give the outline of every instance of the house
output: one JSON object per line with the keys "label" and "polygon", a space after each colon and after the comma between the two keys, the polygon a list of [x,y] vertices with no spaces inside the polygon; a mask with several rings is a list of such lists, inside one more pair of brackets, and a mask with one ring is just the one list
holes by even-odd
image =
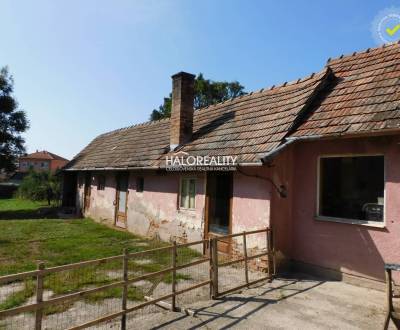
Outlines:
{"label": "house", "polygon": [[36,152],[23,156],[22,155],[19,159],[18,172],[26,173],[31,169],[38,171],[48,171],[55,172],[60,169],[68,163],[68,160],[62,157],[52,153],[44,150],[40,151],[36,150]]}
{"label": "house", "polygon": [[375,284],[384,279],[383,262],[400,262],[400,44],[393,44],[329,60],[321,71],[301,79],[259,91],[193,112],[193,88],[194,76],[183,72],[172,76],[172,117],[168,119],[131,126],[98,136],[65,167],[65,204],[75,204],[86,216],[147,236],[157,236],[163,240],[187,241],[269,226],[273,227],[275,244],[281,267],[288,266],[335,277],[362,280]]}

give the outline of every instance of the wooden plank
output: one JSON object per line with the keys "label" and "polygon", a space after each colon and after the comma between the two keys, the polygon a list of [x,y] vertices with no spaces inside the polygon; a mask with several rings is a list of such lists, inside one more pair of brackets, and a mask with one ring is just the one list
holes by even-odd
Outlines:
{"label": "wooden plank", "polygon": [[244,230],[243,235],[243,248],[244,258],[245,268],[244,266],[245,272],[245,279],[247,285],[249,283],[248,266],[247,248],[246,232]]}
{"label": "wooden plank", "polygon": [[123,259],[123,255],[119,255],[115,256],[97,259],[85,261],[77,263],[70,264],[59,266],[44,269],[44,273],[45,275],[58,272],[75,269],[75,268],[79,268],[87,266],[97,265],[106,263],[110,261],[118,260],[122,260]]}
{"label": "wooden plank", "polygon": [[208,257],[204,257],[206,258],[203,258],[199,260],[192,262],[184,264],[185,265],[176,266],[176,270],[178,270],[190,267],[203,263],[207,262],[211,259]]}
{"label": "wooden plank", "polygon": [[263,281],[269,280],[272,278],[268,276],[255,280],[251,281],[251,282],[238,286],[231,289],[226,290],[222,292],[219,292],[219,296],[225,295],[236,291],[250,286],[254,284],[256,284]]}
{"label": "wooden plank", "polygon": [[191,246],[196,245],[203,244],[209,241],[207,240],[197,240],[199,241],[190,242],[181,244],[177,244],[178,249],[179,248],[182,248]]}
{"label": "wooden plank", "polygon": [[[38,267],[39,273],[37,274],[36,289],[36,304],[39,304],[43,302],[43,276],[42,272],[45,268],[45,264],[41,261],[38,265]],[[42,308],[38,308],[37,310],[36,308],[35,319],[35,330],[41,330],[42,328],[42,324],[43,310]]]}
{"label": "wooden plank", "polygon": [[69,300],[77,299],[86,295],[98,292],[104,290],[116,287],[120,287],[124,285],[124,281],[116,282],[98,287],[81,291],[74,293],[50,299],[42,302],[29,305],[22,306],[11,309],[0,311],[0,318],[14,315],[26,312],[33,311],[39,308],[43,308],[52,305],[60,303]]}
{"label": "wooden plank", "polygon": [[172,300],[171,310],[176,312],[176,277],[177,251],[177,245],[175,240],[173,243],[173,249],[171,250],[172,254],[171,256],[172,260],[172,269],[173,267],[172,276],[172,295],[173,293]]}
{"label": "wooden plank", "polygon": [[271,231],[269,230],[268,229],[266,237],[267,239],[267,250],[268,254],[267,269],[268,276],[271,276],[272,274],[272,260],[269,256],[269,255],[272,251],[272,250]]}
{"label": "wooden plank", "polygon": [[172,244],[171,246],[170,244],[169,246],[157,248],[154,249],[137,252],[131,253],[128,254],[129,258],[132,258],[146,255],[151,253],[163,251],[169,250],[173,248]]}
{"label": "wooden plank", "polygon": [[7,283],[19,280],[21,280],[25,279],[29,277],[35,277],[40,272],[37,270],[33,270],[35,271],[31,271],[19,273],[15,274],[7,275],[0,277],[0,283]]}
{"label": "wooden plank", "polygon": [[[123,255],[124,255],[123,262],[123,281],[124,281],[122,297],[122,310],[126,311],[127,307],[127,303],[128,287],[127,280],[128,282],[128,261],[129,261],[128,257],[128,253],[126,248],[124,248]],[[126,314],[123,314],[121,320],[121,330],[126,330]]]}
{"label": "wooden plank", "polygon": [[[88,327],[93,326],[100,323],[105,322],[128,313],[132,312],[150,305],[154,304],[170,298],[174,295],[172,294],[165,295],[156,299],[150,300],[141,304],[131,307],[124,311],[121,311],[111,314],[105,316],[89,322],[80,325],[75,327],[69,328],[69,330],[77,330],[84,329]],[[207,280],[191,287],[180,290],[181,291],[176,291],[176,295],[177,295],[202,287],[202,286],[210,284],[211,281]]]}
{"label": "wooden plank", "polygon": [[[226,238],[230,238],[237,237],[242,235],[242,233],[236,233],[234,234],[230,234],[217,237],[219,238],[217,239],[222,240]],[[260,233],[265,232],[269,230],[270,229],[267,228],[263,229],[255,230],[251,231],[247,231],[247,233],[248,235]]]}
{"label": "wooden plank", "polygon": [[[240,258],[233,260],[227,262],[221,263],[218,264],[218,267],[223,267],[231,265],[237,263],[245,261],[245,258],[243,257],[241,258]],[[264,252],[262,253],[250,256],[247,256],[247,260],[250,260],[262,257],[263,256],[269,255],[268,252]]]}
{"label": "wooden plank", "polygon": [[218,242],[216,238],[212,238],[214,239],[211,239],[211,252],[212,258],[211,256],[212,262],[212,298],[215,299],[218,297],[218,269],[219,265],[218,264],[218,248],[217,246]]}

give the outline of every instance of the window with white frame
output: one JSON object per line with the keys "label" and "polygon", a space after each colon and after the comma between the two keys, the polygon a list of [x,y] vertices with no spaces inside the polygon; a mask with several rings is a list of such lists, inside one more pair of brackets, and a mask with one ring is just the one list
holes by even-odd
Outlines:
{"label": "window with white frame", "polygon": [[183,178],[181,179],[180,192],[180,202],[179,204],[180,208],[190,209],[194,209],[195,207],[196,185],[196,179],[192,178]]}
{"label": "window with white frame", "polygon": [[319,216],[339,219],[350,222],[357,221],[365,222],[366,221],[383,222],[384,206],[384,156],[334,156],[330,157],[321,157],[319,167]]}

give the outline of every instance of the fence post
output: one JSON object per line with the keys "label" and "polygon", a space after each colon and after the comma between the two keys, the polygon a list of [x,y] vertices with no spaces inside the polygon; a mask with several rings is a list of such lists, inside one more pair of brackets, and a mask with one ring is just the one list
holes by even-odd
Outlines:
{"label": "fence post", "polygon": [[250,283],[249,282],[248,271],[248,263],[247,248],[246,231],[244,231],[243,234],[243,251],[244,255],[245,269],[245,276],[246,284]]}
{"label": "fence post", "polygon": [[[123,253],[123,281],[124,281],[122,297],[122,310],[126,312],[127,306],[128,286],[127,282],[128,280],[128,260],[129,260],[127,248],[124,248]],[[126,330],[126,321],[127,315],[123,314],[121,318],[121,330]]]}
{"label": "fence post", "polygon": [[[39,272],[38,272],[37,276],[36,295],[36,303],[39,303],[38,304],[43,302],[43,277],[42,270],[46,269],[45,268],[45,264],[43,262],[39,262],[37,268]],[[43,309],[44,308],[40,307],[36,309],[35,318],[35,330],[40,330],[42,329],[42,325]]]}
{"label": "fence post", "polygon": [[272,278],[272,274],[271,270],[272,266],[272,260],[271,256],[272,252],[271,245],[271,229],[269,228],[267,228],[266,233],[266,234],[267,254],[267,269],[268,277],[271,278]]}
{"label": "fence post", "polygon": [[211,240],[210,238],[204,243],[206,243],[208,248],[209,266],[209,277],[210,283],[209,290],[209,298],[212,299],[213,295],[213,264],[212,249]]}
{"label": "fence post", "polygon": [[172,300],[172,304],[171,308],[174,312],[177,310],[176,305],[176,294],[175,296],[176,290],[176,276],[177,256],[177,245],[176,241],[173,241],[172,254],[172,269],[173,267],[172,274],[172,294],[173,292]]}
{"label": "fence post", "polygon": [[271,227],[271,247],[272,251],[273,265],[273,274],[271,275],[275,276],[276,274],[276,257],[275,253],[274,232]]}
{"label": "fence post", "polygon": [[212,238],[211,241],[211,245],[212,265],[212,284],[213,290],[212,299],[216,299],[217,298],[219,293],[218,292],[218,252],[217,245],[218,241],[217,238]]}

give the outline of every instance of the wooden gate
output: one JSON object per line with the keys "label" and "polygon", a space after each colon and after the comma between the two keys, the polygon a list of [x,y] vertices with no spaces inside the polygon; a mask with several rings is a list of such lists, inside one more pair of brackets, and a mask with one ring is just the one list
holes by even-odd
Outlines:
{"label": "wooden gate", "polygon": [[[263,229],[232,234],[213,238],[211,242],[212,282],[212,297],[217,298],[221,296],[249,286],[265,280],[272,280],[276,272],[275,259],[275,254],[273,246],[272,230],[268,228]],[[243,271],[244,279],[243,283],[230,283],[230,287],[221,290],[220,285],[223,275],[220,275],[222,267],[234,267]],[[251,268],[262,268],[266,270],[267,275],[254,279],[250,279],[249,273]],[[228,243],[232,245],[232,249],[230,254],[221,253],[221,249],[219,248],[219,244],[225,245]],[[260,239],[264,241],[263,247],[253,245],[249,243],[254,235],[258,235],[257,240],[259,244]]]}

